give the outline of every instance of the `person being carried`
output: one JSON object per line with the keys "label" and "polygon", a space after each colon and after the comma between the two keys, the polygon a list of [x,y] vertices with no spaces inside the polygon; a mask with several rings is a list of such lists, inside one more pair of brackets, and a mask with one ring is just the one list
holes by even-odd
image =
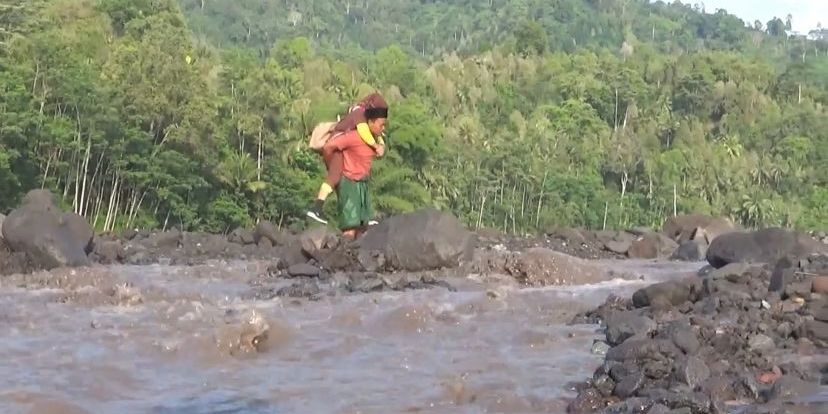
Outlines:
{"label": "person being carried", "polygon": [[[349,110],[348,114],[332,128],[331,133],[332,139],[346,133],[356,131],[361,141],[375,152],[381,147],[384,149],[384,141],[381,134],[375,136],[369,128],[366,110],[375,109],[385,110],[387,118],[388,105],[384,98],[376,92],[367,96]],[[316,200],[306,214],[312,219],[323,224],[328,224],[323,215],[323,209],[326,199],[337,187],[342,176],[343,158],[341,151],[335,151],[327,154],[323,151],[323,158],[327,172],[326,177],[319,189]]]}
{"label": "person being carried", "polygon": [[[379,143],[374,147],[368,146],[363,140],[355,129],[330,139],[323,148],[323,156],[329,156],[333,153],[338,152],[342,154],[342,175],[336,189],[340,218],[340,227],[345,237],[353,240],[360,236],[372,217],[371,201],[368,186],[372,164],[375,157],[385,155],[385,144]],[[375,137],[379,137],[384,132],[388,110],[384,108],[367,108],[364,113],[371,134]]]}

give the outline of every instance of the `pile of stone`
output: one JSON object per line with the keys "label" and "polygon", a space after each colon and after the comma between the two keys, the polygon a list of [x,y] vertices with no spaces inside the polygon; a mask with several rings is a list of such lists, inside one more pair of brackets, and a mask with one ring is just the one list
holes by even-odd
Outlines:
{"label": "pile of stone", "polygon": [[[764,257],[783,256],[770,263],[758,264],[758,254],[736,256],[744,261],[731,261],[723,266],[704,269],[698,277],[660,283],[639,290],[629,299],[611,297],[602,307],[576,318],[575,323],[601,322],[605,328],[606,340],[593,346],[595,352],[605,353],[605,360],[568,408],[574,413],[728,413],[738,406],[747,406],[743,412],[778,413],[806,404],[819,385],[828,382],[828,256],[802,247],[799,233],[774,231],[774,242],[767,238],[767,232],[746,234],[763,242]],[[805,407],[812,412],[822,412],[828,405]]]}

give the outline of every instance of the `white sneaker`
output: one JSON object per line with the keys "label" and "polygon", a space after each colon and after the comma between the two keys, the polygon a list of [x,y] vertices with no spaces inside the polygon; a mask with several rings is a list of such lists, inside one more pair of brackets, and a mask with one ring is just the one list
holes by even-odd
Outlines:
{"label": "white sneaker", "polygon": [[373,226],[378,224],[378,221],[374,220],[370,220],[368,223],[368,226]]}
{"label": "white sneaker", "polygon": [[326,225],[329,223],[320,216],[317,212],[310,210],[312,211],[307,211],[306,215],[310,218],[322,224]]}

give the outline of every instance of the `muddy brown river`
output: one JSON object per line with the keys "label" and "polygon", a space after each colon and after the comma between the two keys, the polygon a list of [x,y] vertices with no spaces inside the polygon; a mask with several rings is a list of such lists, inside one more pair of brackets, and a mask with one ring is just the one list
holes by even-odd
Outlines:
{"label": "muddy brown river", "polygon": [[652,281],[682,276],[701,267],[700,263],[660,263],[640,261],[601,261],[609,269],[641,275],[637,281],[615,280],[593,285],[522,290],[503,280],[482,280],[474,276],[448,281],[458,289],[454,293],[444,288],[387,293],[340,295],[312,301],[283,298],[256,300],[249,282],[265,271],[263,262],[220,262],[195,267],[153,266],[108,266],[0,278],[0,414],[143,413],[218,414],[223,413],[564,413],[568,398],[575,396],[571,385],[590,376],[603,357],[590,353],[593,340],[601,337],[594,325],[566,325],[576,313],[598,305],[612,292],[623,296]]}

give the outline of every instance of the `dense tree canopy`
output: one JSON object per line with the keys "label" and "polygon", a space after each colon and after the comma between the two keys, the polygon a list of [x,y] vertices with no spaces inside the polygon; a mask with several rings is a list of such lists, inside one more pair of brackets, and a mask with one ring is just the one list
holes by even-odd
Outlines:
{"label": "dense tree canopy", "polygon": [[237,2],[201,0],[1,0],[0,13],[0,211],[9,210],[28,189],[46,187],[60,194],[65,205],[86,216],[99,230],[169,226],[222,232],[266,218],[285,225],[305,223],[302,215],[322,177],[319,157],[306,149],[307,136],[317,122],[334,119],[359,97],[379,88],[390,102],[389,156],[377,162],[372,183],[377,209],[388,215],[430,205],[451,210],[469,224],[526,233],[564,224],[593,228],[657,224],[675,211],[727,215],[749,226],[781,224],[828,229],[828,43],[786,36],[782,19],[749,26],[725,11],[706,12],[697,7],[640,0],[491,0],[487,1],[347,0]]}

